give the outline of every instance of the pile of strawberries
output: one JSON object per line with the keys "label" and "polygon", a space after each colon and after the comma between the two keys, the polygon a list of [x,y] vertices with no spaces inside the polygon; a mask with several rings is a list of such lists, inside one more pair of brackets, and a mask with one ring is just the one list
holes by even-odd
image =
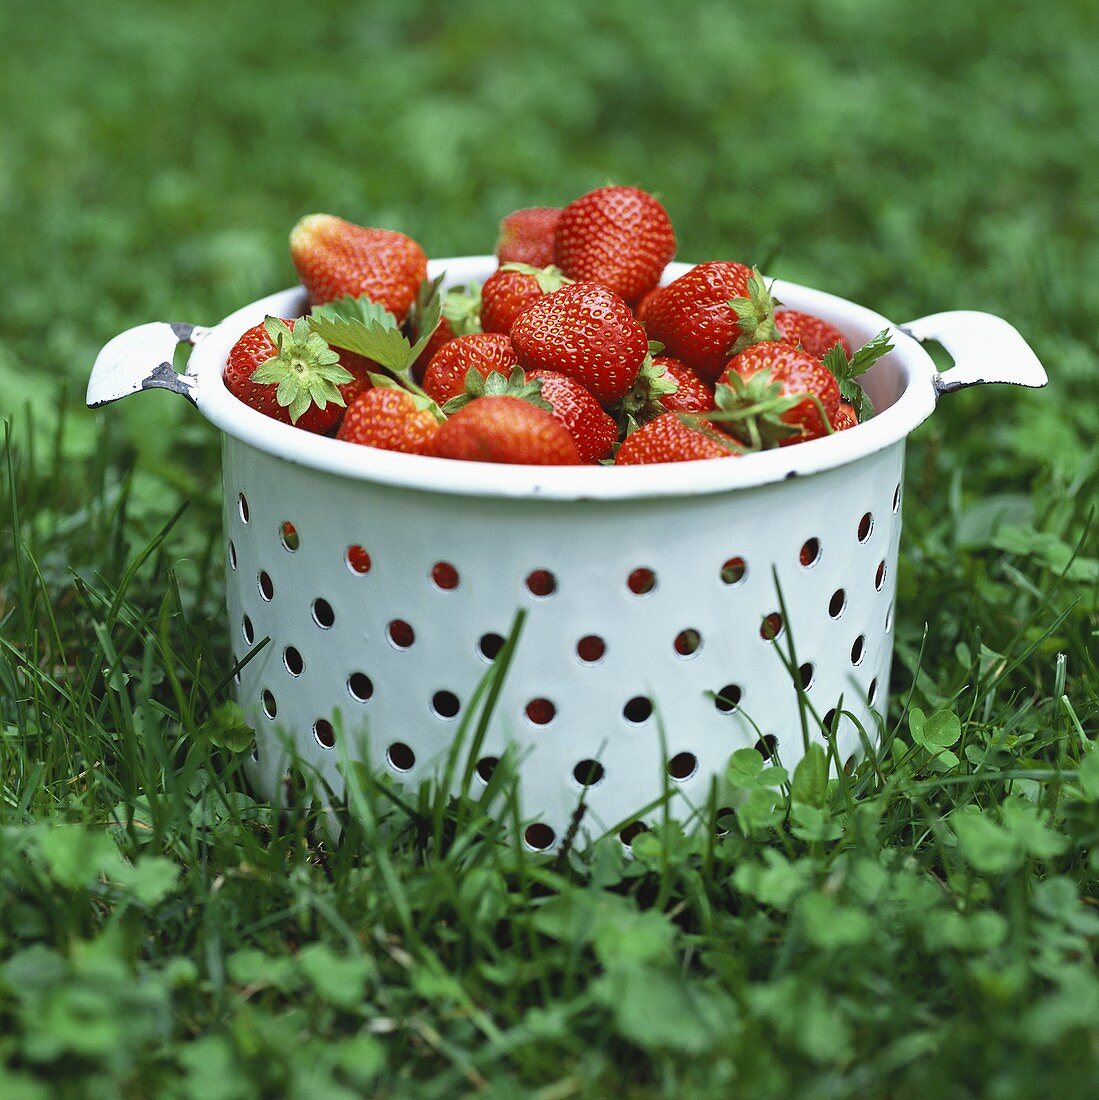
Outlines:
{"label": "pile of strawberries", "polygon": [[609,186],[585,194],[565,207],[521,209],[503,218],[496,254],[501,266],[481,285],[440,292],[440,280],[427,281],[427,257],[417,242],[399,232],[359,226],[322,213],[302,218],[290,235],[291,257],[313,305],[307,318],[266,320],[243,334],[228,356],[225,384],[240,400],[274,419],[356,444],[443,458],[538,465],[637,464],[732,457],[760,449],[794,444],[853,427],[873,413],[856,377],[891,347],[885,332],[854,353],[842,332],[818,317],[778,306],[758,271],[743,263],[723,260],[701,263],[663,288],[657,283],[676,250],[675,232],[660,201],[637,188]]}

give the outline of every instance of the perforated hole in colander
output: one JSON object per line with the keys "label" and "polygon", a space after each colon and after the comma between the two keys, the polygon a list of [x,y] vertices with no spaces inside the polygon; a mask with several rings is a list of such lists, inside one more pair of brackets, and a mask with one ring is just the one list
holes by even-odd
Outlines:
{"label": "perforated hole in colander", "polygon": [[556,839],[555,831],[548,825],[544,823],[535,823],[528,826],[524,832],[524,839],[529,848],[535,851],[544,851],[552,847]]}
{"label": "perforated hole in colander", "polygon": [[432,711],[439,717],[446,719],[451,719],[457,716],[460,710],[460,700],[454,693],[446,690],[439,690],[432,696]]}
{"label": "perforated hole in colander", "polygon": [[602,764],[595,760],[586,759],[579,762],[573,770],[573,777],[576,783],[583,787],[594,787],[601,783],[605,776],[605,770]]}
{"label": "perforated hole in colander", "polygon": [[233,661],[232,678],[235,684],[240,685],[242,681],[240,663],[239,659],[234,655],[232,659]]}
{"label": "perforated hole in colander", "polygon": [[894,614],[894,605],[890,605],[886,614],[885,627],[885,631],[888,635],[892,631]]}
{"label": "perforated hole in colander", "polygon": [[803,690],[807,691],[811,688],[814,681],[815,670],[814,665],[810,662],[806,662],[799,666],[798,672],[800,685]]}
{"label": "perforated hole in colander", "polygon": [[585,664],[595,664],[602,660],[606,651],[606,645],[603,639],[596,635],[586,635],[577,642],[576,653],[580,661]]}
{"label": "perforated hole in colander", "polygon": [[647,567],[639,567],[631,571],[627,578],[627,586],[630,592],[636,596],[643,596],[651,594],[655,590],[657,583],[657,579],[655,571]]}
{"label": "perforated hole in colander", "polygon": [[875,589],[880,592],[884,585],[887,569],[884,559],[878,565],[875,576]]}
{"label": "perforated hole in colander", "polygon": [[486,661],[491,661],[495,659],[505,643],[505,639],[499,634],[490,632],[482,635],[479,639],[477,645],[478,654]]}
{"label": "perforated hole in colander", "polygon": [[744,558],[739,556],[735,556],[726,560],[721,568],[720,577],[723,583],[730,586],[737,585],[743,581],[747,572],[747,564]]}
{"label": "perforated hole in colander", "polygon": [[231,570],[237,570],[237,554],[235,545],[232,540],[229,540],[227,549],[228,551],[228,562]]}
{"label": "perforated hole in colander", "polygon": [[274,587],[272,579],[266,571],[261,571],[258,576],[258,586],[261,597],[264,601],[269,602],[274,598]]}
{"label": "perforated hole in colander", "polygon": [[445,591],[449,591],[458,587],[459,581],[459,575],[457,569],[451,564],[447,562],[437,562],[431,569],[431,579],[436,588]]}
{"label": "perforated hole in colander", "polygon": [[702,647],[702,637],[699,631],[693,628],[688,628],[679,632],[674,640],[673,647],[677,656],[685,658],[694,656]]}
{"label": "perforated hole in colander", "polygon": [[366,549],[360,545],[355,544],[348,547],[346,551],[345,560],[348,568],[353,574],[361,576],[366,575],[372,567],[372,558]]}
{"label": "perforated hole in colander", "polygon": [[867,692],[867,700],[869,705],[873,706],[877,699],[878,687],[878,682],[877,678],[872,679]]}
{"label": "perforated hole in colander", "polygon": [[249,505],[246,497],[242,491],[238,496],[238,513],[243,524],[249,524],[250,514]]}
{"label": "perforated hole in colander", "polygon": [[631,847],[635,839],[642,833],[648,831],[648,827],[642,821],[634,821],[625,826],[619,833],[619,840],[627,847]]}
{"label": "perforated hole in colander", "polygon": [[359,702],[366,702],[372,697],[374,690],[373,681],[363,672],[354,672],[348,677],[347,686],[348,692],[351,698]]}
{"label": "perforated hole in colander", "polygon": [[846,593],[844,589],[840,588],[833,593],[830,599],[828,610],[829,616],[836,620],[842,615],[846,605]]}
{"label": "perforated hole in colander", "polygon": [[545,698],[536,698],[529,701],[524,709],[527,720],[536,726],[544,726],[549,724],[554,718],[556,714],[556,708],[553,702]]}
{"label": "perforated hole in colander", "polygon": [[263,712],[268,719],[274,719],[277,715],[277,702],[272,692],[268,689],[264,689],[261,696],[261,703]]}
{"label": "perforated hole in colander", "polygon": [[893,496],[892,505],[892,510],[894,514],[898,513],[900,507],[901,497],[901,485],[899,482],[896,486]]}
{"label": "perforated hole in colander", "polygon": [[323,598],[318,598],[313,601],[311,608],[312,617],[317,626],[323,629],[328,629],[332,627],[335,621],[335,613],[333,608],[329,601]]}
{"label": "perforated hole in colander", "polygon": [[784,625],[782,617],[779,612],[773,612],[764,617],[759,630],[760,636],[766,641],[774,641],[780,637],[783,631]]}
{"label": "perforated hole in colander", "polygon": [[854,641],[852,645],[850,655],[852,664],[857,666],[862,662],[865,651],[865,636],[859,635]]}
{"label": "perforated hole in colander", "polygon": [[555,575],[547,569],[539,568],[528,574],[525,581],[526,588],[534,597],[543,598],[551,596],[557,591],[557,580]]}
{"label": "perforated hole in colander", "polygon": [[284,650],[283,657],[284,665],[287,671],[291,676],[296,677],[300,676],[304,669],[304,662],[300,652],[295,646],[287,646]]}
{"label": "perforated hole in colander", "polygon": [[862,517],[859,524],[858,533],[858,538],[859,542],[866,542],[870,537],[873,530],[874,522],[872,513],[866,512]]}
{"label": "perforated hole in colander", "polygon": [[765,734],[756,743],[754,747],[757,752],[762,756],[764,760],[769,760],[774,756],[777,745],[777,737],[773,734]]}
{"label": "perforated hole in colander", "polygon": [[840,716],[840,712],[837,708],[832,708],[825,713],[823,720],[824,730],[828,733],[835,733],[838,726],[838,721]]}
{"label": "perforated hole in colander", "polygon": [[246,643],[250,646],[253,644],[255,637],[254,627],[250,618],[247,614],[242,617],[242,635]]}
{"label": "perforated hole in colander", "polygon": [[402,650],[409,649],[415,642],[415,633],[411,625],[406,621],[398,619],[390,622],[387,627],[387,636],[392,645],[396,648]]}
{"label": "perforated hole in colander", "polygon": [[689,752],[681,752],[672,757],[668,762],[667,767],[668,775],[674,780],[683,781],[694,775],[698,768],[698,761],[696,756]]}
{"label": "perforated hole in colander", "polygon": [[415,765],[416,757],[411,747],[402,742],[394,742],[389,745],[386,751],[386,760],[390,767],[397,772],[407,772]]}
{"label": "perforated hole in colander", "polygon": [[651,700],[644,696],[636,696],[627,701],[623,709],[623,715],[630,724],[642,724],[651,717],[653,708]]}
{"label": "perforated hole in colander", "polygon": [[487,756],[480,759],[477,763],[475,769],[476,774],[483,782],[488,783],[491,779],[499,762],[499,758],[492,756]]}
{"label": "perforated hole in colander", "polygon": [[284,549],[292,553],[297,552],[300,546],[300,536],[298,530],[292,522],[288,521],[283,521],[280,526],[279,531],[279,540]]}
{"label": "perforated hole in colander", "polygon": [[724,713],[730,713],[736,710],[743,696],[742,688],[738,685],[730,683],[721,688],[715,696],[714,701],[716,709]]}
{"label": "perforated hole in colander", "polygon": [[811,567],[819,561],[821,554],[821,545],[820,540],[814,537],[807,540],[802,546],[799,555],[799,560],[801,565],[806,568]]}
{"label": "perforated hole in colander", "polygon": [[323,718],[318,718],[313,725],[313,734],[318,744],[323,748],[330,749],[334,747],[335,743],[335,732],[331,722]]}

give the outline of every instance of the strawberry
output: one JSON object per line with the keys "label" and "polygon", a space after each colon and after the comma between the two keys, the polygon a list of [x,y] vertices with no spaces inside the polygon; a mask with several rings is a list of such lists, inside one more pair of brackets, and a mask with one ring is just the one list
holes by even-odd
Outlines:
{"label": "strawberry", "polygon": [[774,321],[782,339],[794,344],[799,344],[807,351],[818,358],[823,358],[834,345],[840,344],[848,357],[851,355],[851,346],[846,337],[835,327],[822,319],[810,314],[790,309],[779,309],[775,311]]}
{"label": "strawberry", "polygon": [[852,405],[845,402],[841,402],[836,413],[831,422],[833,431],[837,432],[849,429],[855,427],[858,423],[856,412]]}
{"label": "strawberry", "polygon": [[516,318],[535,301],[546,294],[554,292],[571,281],[565,278],[556,267],[550,266],[540,269],[524,264],[510,263],[502,266],[486,280],[482,287],[481,324],[485,332],[509,333]]}
{"label": "strawberry", "polygon": [[310,331],[309,319],[285,320],[269,318],[245,332],[229,352],[224,375],[225,386],[239,399],[257,411],[276,420],[316,433],[325,433],[337,423],[343,412],[344,400],[338,387],[356,384],[357,378],[340,364],[339,355],[318,335]]}
{"label": "strawberry", "polygon": [[509,336],[498,333],[477,333],[458,337],[444,344],[431,361],[424,374],[423,387],[430,396],[441,405],[464,392],[466,376],[471,369],[476,369],[484,378],[493,370],[507,376],[518,363]]}
{"label": "strawberry", "polygon": [[566,206],[557,225],[554,246],[554,262],[569,277],[576,280],[601,282],[629,302],[636,302],[656,286],[665,266],[676,254],[676,239],[670,219],[663,206],[651,195],[637,188],[610,186],[592,191]]}
{"label": "strawberry", "polygon": [[501,220],[499,237],[496,247],[496,254],[501,264],[514,262],[527,264],[540,268],[548,266],[554,262],[554,236],[562,211],[555,207],[536,207],[514,211]]}
{"label": "strawberry", "polygon": [[615,420],[603,410],[592,394],[574,379],[553,371],[533,370],[528,373],[527,377],[541,382],[541,396],[552,408],[552,416],[564,426],[574,440],[582,463],[593,463],[608,456],[619,434]]}
{"label": "strawberry", "polygon": [[677,383],[677,390],[659,397],[660,403],[668,412],[683,412],[690,413],[705,412],[715,409],[715,404],[713,390],[697,376],[697,374],[678,360],[670,357],[656,356],[653,360],[654,368],[661,369]]}
{"label": "strawberry", "polygon": [[578,282],[540,298],[517,318],[512,328],[511,339],[520,363],[527,370],[552,370],[573,378],[587,388],[604,407],[620,399],[631,389],[649,348],[645,333],[623,300],[603,285],[593,282]]}
{"label": "strawberry", "polygon": [[635,316],[644,324],[646,319],[647,310],[664,288],[657,286],[642,297],[637,303],[634,309]]}
{"label": "strawberry", "polygon": [[290,233],[290,248],[292,260],[313,304],[319,305],[345,297],[366,297],[381,304],[401,322],[406,316],[427,273],[427,259],[420,245],[411,238],[398,232],[359,226],[328,214],[312,214],[301,219]]}
{"label": "strawberry", "polygon": [[435,434],[430,452],[438,457],[473,461],[531,465],[576,465],[580,463],[579,453],[571,435],[550,413],[519,397],[502,395],[477,398],[451,415]]}
{"label": "strawberry", "polygon": [[438,422],[431,412],[419,406],[411,393],[395,387],[377,386],[358,395],[347,410],[336,437],[348,442],[394,451],[416,454],[424,454],[438,429]]}
{"label": "strawberry", "polygon": [[661,342],[667,355],[678,359],[697,373],[704,381],[713,382],[723,370],[730,357],[750,343],[779,338],[773,315],[774,303],[760,276],[747,266],[732,261],[714,261],[698,265],[651,297],[645,304],[644,319],[649,338]]}
{"label": "strawberry", "polygon": [[678,414],[669,412],[661,415],[631,433],[621,445],[615,459],[615,465],[630,465],[674,462],[731,457],[739,453],[731,442],[723,439],[716,433],[694,428],[683,422]]}
{"label": "strawberry", "polygon": [[718,413],[708,418],[726,424],[728,430],[753,447],[793,444],[824,435],[840,404],[840,388],[835,376],[820,360],[803,349],[782,341],[765,341],[750,346],[733,357],[721,377],[716,392]]}

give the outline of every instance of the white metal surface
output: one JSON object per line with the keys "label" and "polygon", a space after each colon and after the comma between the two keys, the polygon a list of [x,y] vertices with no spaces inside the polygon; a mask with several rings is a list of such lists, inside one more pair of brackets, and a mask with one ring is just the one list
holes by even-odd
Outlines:
{"label": "white metal surface", "polygon": [[[897,348],[868,375],[867,388],[880,413],[867,424],[832,437],[741,459],[622,469],[510,467],[393,454],[317,437],[266,418],[233,399],[221,380],[227,352],[240,334],[268,313],[294,317],[306,306],[301,289],[285,291],[239,310],[198,340],[182,384],[201,412],[223,430],[228,610],[235,658],[266,637],[271,640],[241,673],[237,694],[257,727],[259,785],[270,792],[283,774],[286,738],[339,789],[330,722],[367,741],[370,764],[412,783],[436,772],[474,689],[489,667],[482,638],[506,635],[518,608],[529,615],[481,756],[484,773],[509,743],[519,751],[521,802],[534,848],[559,842],[583,792],[589,808],[582,830],[590,834],[620,825],[671,786],[677,815],[702,805],[735,748],[776,745],[785,765],[794,766],[804,750],[798,695],[761,624],[779,609],[776,578],[789,612],[777,645],[793,637],[807,698],[822,717],[843,699],[838,735],[841,760],[858,750],[857,720],[872,734],[888,688],[904,439],[933,409],[937,391],[994,379],[1041,385],[1045,374],[1011,326],[982,314],[943,314],[899,329],[864,307],[781,281],[774,290],[785,305],[824,316],[858,344],[889,326]],[[97,362],[88,396],[93,404],[142,388],[142,374],[160,366],[135,351],[127,377],[116,340]],[[451,284],[483,279],[495,268],[492,256],[433,261]],[[942,378],[915,337],[941,339],[959,363]],[[599,781],[585,789],[576,779],[577,765],[594,759],[602,768]],[[997,336],[993,362],[965,335],[974,330]],[[532,572],[553,575],[553,593],[536,595],[526,582]],[[577,645],[595,637],[603,646],[600,660],[582,660]],[[734,707],[714,698],[726,690],[738,699]],[[165,357],[161,330],[151,359]],[[669,264],[666,282],[690,266]]]}

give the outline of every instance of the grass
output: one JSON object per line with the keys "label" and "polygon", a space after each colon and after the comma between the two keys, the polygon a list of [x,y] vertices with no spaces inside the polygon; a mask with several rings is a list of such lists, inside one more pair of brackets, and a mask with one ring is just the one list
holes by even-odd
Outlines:
{"label": "grass", "polygon": [[[339,6],[105,3],[3,12],[0,233],[5,261],[0,347],[0,406],[6,419],[0,497],[0,1092],[3,1096],[510,1096],[1089,1097],[1099,1076],[1099,848],[1099,574],[1096,363],[1099,210],[1093,196],[1096,30],[1087,2],[1009,11],[996,3],[693,5],[640,16],[636,4]],[[178,401],[148,394],[94,417],[79,400],[94,351],[117,330],[157,316],[206,322],[291,280],[283,234],[299,214],[318,208],[409,230],[435,255],[488,250],[497,217],[515,206],[561,201],[611,177],[661,192],[689,259],[777,254],[774,273],[834,290],[899,319],[961,305],[1006,315],[1033,341],[1053,380],[1042,394],[975,390],[954,395],[913,438],[908,461],[889,737],[858,773],[822,784],[819,756],[784,782],[749,753],[730,765],[743,806],[716,831],[655,824],[625,861],[615,842],[548,863],[508,844],[482,805],[412,790],[398,800],[357,772],[337,845],[299,802],[273,806],[250,795],[231,733],[210,720],[226,698],[216,433]],[[494,809],[507,815],[506,773]]]}

